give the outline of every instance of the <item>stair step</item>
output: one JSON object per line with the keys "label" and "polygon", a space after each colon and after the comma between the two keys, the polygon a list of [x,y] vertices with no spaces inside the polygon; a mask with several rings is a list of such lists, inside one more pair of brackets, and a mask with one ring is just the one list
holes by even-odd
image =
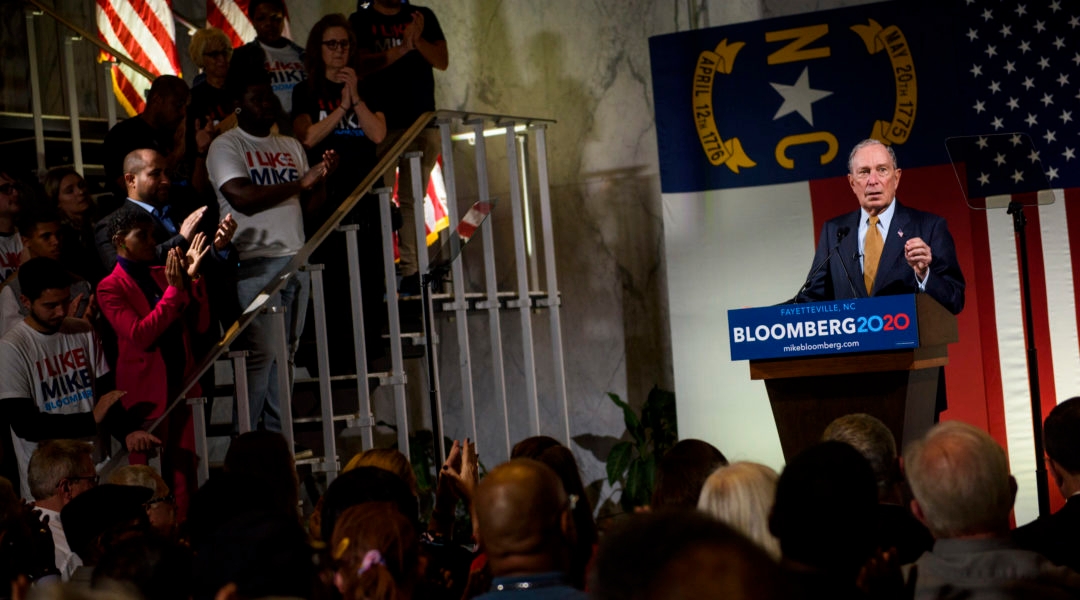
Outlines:
{"label": "stair step", "polygon": [[[332,382],[356,381],[357,377],[355,374],[347,374],[345,375],[333,375],[328,378]],[[294,385],[299,384],[306,384],[319,383],[320,379],[317,377],[299,377],[294,379]],[[385,377],[389,377],[393,374],[389,372],[373,372],[368,374],[367,378],[370,380],[378,380]]]}

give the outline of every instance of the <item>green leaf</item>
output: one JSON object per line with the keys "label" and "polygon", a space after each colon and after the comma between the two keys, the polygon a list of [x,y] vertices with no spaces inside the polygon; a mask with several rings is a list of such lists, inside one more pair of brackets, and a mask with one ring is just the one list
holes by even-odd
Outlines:
{"label": "green leaf", "polygon": [[633,507],[646,505],[649,503],[652,490],[651,482],[653,478],[653,474],[648,460],[635,460],[629,467],[624,494],[629,494]]}
{"label": "green leaf", "polygon": [[618,395],[609,392],[608,395],[614,403],[623,410],[624,420],[627,430],[634,439],[639,449],[643,449],[647,441],[645,430],[638,417],[630,406],[619,398]]}
{"label": "green leaf", "polygon": [[626,440],[615,445],[611,450],[607,458],[606,467],[608,482],[612,485],[623,479],[632,457],[632,444]]}
{"label": "green leaf", "polygon": [[661,456],[676,443],[678,438],[675,394],[661,389],[655,385],[650,392],[645,403],[642,408],[642,422],[645,427],[651,429],[653,449],[656,454]]}

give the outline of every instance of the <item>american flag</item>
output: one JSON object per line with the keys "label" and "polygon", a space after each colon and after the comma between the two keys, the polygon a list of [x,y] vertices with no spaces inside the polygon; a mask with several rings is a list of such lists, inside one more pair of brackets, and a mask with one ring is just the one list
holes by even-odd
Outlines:
{"label": "american flag", "polygon": [[[447,199],[442,169],[442,159],[440,155],[431,171],[424,201],[425,215],[426,244],[430,246],[438,241],[439,233],[449,226]],[[399,177],[400,172],[398,170],[395,174],[395,182],[392,199],[394,203],[400,205],[398,192],[400,184]],[[395,246],[395,260],[400,258],[398,246],[398,233],[394,232]],[[412,227],[412,223],[404,223],[404,227]]]}
{"label": "american flag", "polygon": [[[109,45],[119,50],[156,77],[167,74],[176,75],[181,73],[176,47],[174,22],[170,0],[96,0],[96,17],[100,38]],[[122,64],[112,66],[113,87],[117,98],[129,116],[142,112],[145,107],[145,94],[152,82]]]}
{"label": "american flag", "polygon": [[[1005,160],[997,159],[971,191],[974,196],[1021,192],[1025,182],[1017,181],[1018,187],[1010,190],[1008,184],[1036,164],[1040,165],[1048,183],[1057,188],[1080,187],[1080,104],[1080,3],[1067,0],[964,0],[961,10],[963,26],[958,28],[961,39],[958,50],[959,65],[967,71],[961,89],[968,92],[966,130],[970,133],[1002,134],[1013,132],[1029,135],[1031,152],[1025,155],[1006,151]],[[1009,148],[1020,148],[1020,143],[1009,137]],[[990,155],[996,159],[1000,148]]]}

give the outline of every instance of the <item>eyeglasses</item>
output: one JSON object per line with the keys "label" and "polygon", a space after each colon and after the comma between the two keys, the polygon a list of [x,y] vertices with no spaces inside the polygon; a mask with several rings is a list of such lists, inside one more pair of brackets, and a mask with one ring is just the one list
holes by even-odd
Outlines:
{"label": "eyeglasses", "polygon": [[165,503],[169,505],[175,505],[175,496],[172,494],[168,494],[168,495],[157,497],[152,498],[143,504],[147,509],[154,505],[160,503]]}
{"label": "eyeglasses", "polygon": [[7,183],[0,186],[0,194],[7,195],[11,195],[14,191],[18,189],[17,185],[13,183]]}
{"label": "eyeglasses", "polygon": [[74,476],[63,478],[72,484],[79,481],[86,481],[90,482],[91,486],[96,486],[99,482],[100,476],[96,474],[89,476]]}
{"label": "eyeglasses", "polygon": [[207,58],[220,58],[228,56],[228,52],[224,50],[217,50],[215,51],[204,51],[203,56]]}
{"label": "eyeglasses", "polygon": [[338,40],[325,40],[321,43],[333,51],[339,49],[346,50],[350,47],[350,43],[348,39],[342,39]]}

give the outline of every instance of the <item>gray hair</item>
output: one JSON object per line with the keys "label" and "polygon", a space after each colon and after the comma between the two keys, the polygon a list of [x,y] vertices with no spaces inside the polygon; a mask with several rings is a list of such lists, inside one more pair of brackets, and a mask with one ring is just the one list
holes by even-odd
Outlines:
{"label": "gray hair", "polygon": [[877,139],[869,138],[861,141],[854,146],[851,151],[848,158],[848,169],[850,174],[854,174],[853,162],[855,154],[863,148],[875,145],[879,145],[885,148],[889,155],[894,169],[899,169],[898,161],[894,150],[891,145],[887,145]]}
{"label": "gray hair", "polygon": [[60,439],[47,441],[39,445],[30,458],[28,470],[28,483],[31,494],[36,501],[44,500],[55,495],[57,487],[64,478],[79,477],[84,457],[92,459],[93,446],[85,441]]}
{"label": "gray hair", "polygon": [[890,485],[896,480],[896,469],[897,449],[894,435],[883,422],[875,417],[864,413],[854,413],[837,418],[828,425],[823,435],[822,441],[837,441],[847,443],[856,449],[870,464],[879,487]]}
{"label": "gray hair", "polygon": [[904,462],[912,492],[921,507],[928,528],[936,539],[1007,530],[1014,497],[1014,489],[1005,452],[987,433],[971,425],[956,420],[935,425],[923,439],[911,444],[904,452]]}
{"label": "gray hair", "polygon": [[779,560],[781,553],[779,542],[769,530],[768,520],[775,498],[778,474],[768,466],[751,462],[736,462],[716,469],[705,481],[696,508],[729,526],[753,541],[775,559]]}

